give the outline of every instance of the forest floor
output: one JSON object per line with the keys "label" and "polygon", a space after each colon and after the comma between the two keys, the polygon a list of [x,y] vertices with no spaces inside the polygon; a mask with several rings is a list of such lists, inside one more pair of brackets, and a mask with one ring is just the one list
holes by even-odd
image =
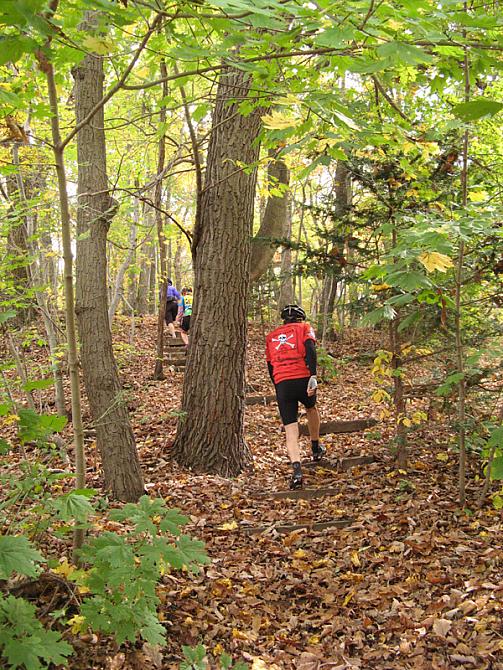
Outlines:
{"label": "forest floor", "polygon": [[[489,505],[463,513],[457,505],[457,456],[446,416],[439,415],[410,433],[410,468],[405,472],[396,469],[390,447],[392,423],[387,419],[365,432],[324,437],[330,461],[361,454],[372,455],[376,462],[341,472],[322,466],[305,470],[305,488],[330,487],[337,490],[331,495],[311,500],[276,499],[264,494],[287,489],[290,471],[275,403],[248,407],[245,433],[254,457],[254,467],[234,480],[188,472],[170,460],[170,450],[176,431],[176,417],[170,413],[179,406],[184,374],[168,371],[164,382],[153,382],[156,324],[151,316],[137,323],[132,345],[126,320],[119,320],[115,341],[123,381],[130,396],[131,416],[149,495],[161,497],[191,518],[186,532],[204,541],[212,562],[197,575],[173,572],[160,583],[161,617],[167,629],[168,643],[162,658],[148,647],[114,650],[109,640],[86,636],[71,640],[77,650],[69,666],[78,669],[138,670],[146,668],[177,668],[182,657],[181,646],[203,643],[210,654],[225,651],[248,662],[253,670],[293,668],[300,670],[382,670],[403,669],[445,670],[455,668],[503,670],[503,515]],[[336,356],[337,377],[319,387],[319,405],[323,420],[379,417],[380,409],[370,398],[375,386],[370,373],[372,358],[367,355],[385,345],[378,334],[355,332],[329,347]],[[253,395],[273,393],[263,356],[263,330],[252,325],[249,345],[248,383]],[[347,528],[301,529],[286,533],[275,532],[273,525],[326,522],[348,518],[354,520]],[[100,488],[100,479],[95,444],[89,444],[88,485]],[[469,473],[468,500],[475,501],[479,495],[478,462],[473,463]],[[250,526],[269,526],[259,535],[246,532]],[[306,460],[309,456],[308,438],[302,438]],[[417,368],[416,377],[425,376],[425,371]],[[415,409],[427,409],[421,399]]]}

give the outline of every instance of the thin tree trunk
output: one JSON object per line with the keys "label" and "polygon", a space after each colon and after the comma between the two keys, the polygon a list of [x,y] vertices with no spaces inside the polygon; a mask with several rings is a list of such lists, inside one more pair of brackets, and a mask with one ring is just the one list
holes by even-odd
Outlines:
{"label": "thin tree trunk", "polygon": [[[127,256],[121,264],[117,273],[113,295],[108,311],[108,317],[110,325],[111,326],[116,310],[123,296],[124,277],[133,260],[135,253],[137,234],[137,228],[139,221],[139,203],[136,198],[133,213],[132,223],[129,238]],[[138,183],[136,183],[136,187],[138,187]]]}
{"label": "thin tree trunk", "polygon": [[21,168],[18,152],[18,146],[15,142],[12,147],[12,163],[18,167],[18,172],[7,176],[6,181],[7,193],[11,203],[9,214],[10,223],[7,236],[7,247],[10,259],[9,266],[12,293],[10,299],[15,298],[16,302],[15,308],[17,313],[12,322],[14,326],[21,327],[27,325],[33,320],[34,315],[32,307],[28,304],[27,295],[31,284],[28,260],[30,256],[28,245],[29,232],[27,223],[26,200],[23,191]]}
{"label": "thin tree trunk", "polygon": [[406,416],[406,402],[402,377],[400,373],[400,368],[402,364],[401,355],[401,346],[398,328],[400,321],[398,313],[396,317],[390,321],[389,327],[389,331],[392,355],[391,366],[395,374],[393,376],[393,402],[395,414],[396,427],[395,431],[396,449],[396,460],[398,468],[402,469],[406,469],[407,465],[407,436],[406,427],[404,423]]}
{"label": "thin tree trunk", "polygon": [[[149,232],[140,249],[140,270],[138,282],[138,288],[136,298],[137,314],[142,316],[148,313],[149,299],[150,274],[151,270],[151,249],[152,243],[151,232]],[[146,204],[143,209],[144,214],[143,218],[145,221],[148,217]]]}
{"label": "thin tree trunk", "polygon": [[[460,506],[464,507],[466,500],[466,463],[467,459],[466,444],[466,390],[464,348],[462,329],[462,306],[463,271],[465,252],[465,242],[460,238],[458,250],[458,258],[455,271],[455,340],[457,372],[460,376],[458,384],[458,401],[457,406],[459,431],[458,435],[459,459],[458,481]],[[461,182],[461,205],[466,211],[468,186],[468,158],[469,136],[467,128],[464,133],[463,142]],[[470,100],[470,79],[468,51],[465,46],[464,53],[464,97],[466,103]],[[468,13],[468,4],[464,2],[464,12]]]}
{"label": "thin tree trunk", "polygon": [[[159,266],[160,274],[159,281],[160,287],[157,332],[155,369],[153,376],[155,380],[160,380],[164,379],[163,367],[164,349],[164,324],[166,309],[166,301],[168,282],[166,260],[166,240],[163,229],[163,221],[161,209],[162,199],[162,180],[158,179],[156,183],[155,190],[154,201],[159,254]],[[157,169],[157,175],[161,174],[164,168],[165,160],[165,136],[164,131],[159,141],[159,147]],[[166,122],[166,107],[163,105],[160,112],[160,127],[164,129]],[[166,80],[167,74],[167,70],[165,61],[161,59],[160,66],[161,77]],[[162,85],[162,97],[165,98],[168,92],[167,84],[165,80]]]}
{"label": "thin tree trunk", "polygon": [[157,257],[155,241],[152,238],[149,248],[150,259],[149,274],[149,287],[148,310],[149,314],[155,314],[157,303],[157,292],[156,288],[157,284]]}
{"label": "thin tree trunk", "polygon": [[[292,274],[292,248],[288,245],[283,247],[281,257],[281,279],[280,290],[278,300],[278,306],[280,310],[286,305],[294,303],[294,290]],[[284,238],[289,242],[291,241],[292,227],[292,196],[288,193],[287,200],[285,226],[283,233]]]}
{"label": "thin tree trunk", "polygon": [[183,243],[180,238],[177,244],[173,262],[174,276],[175,285],[180,289],[182,286],[183,279],[182,266],[182,261]]}
{"label": "thin tree trunk", "polygon": [[[75,464],[76,474],[75,485],[77,489],[85,488],[85,464],[84,437],[81,407],[80,385],[74,305],[73,272],[73,261],[71,245],[71,224],[64,158],[64,150],[62,146],[59,122],[58,95],[52,65],[40,51],[37,55],[40,68],[46,77],[51,114],[51,128],[54,159],[58,182],[58,186],[64,265],[65,313],[68,350],[68,362],[71,391],[72,421],[74,433]],[[83,531],[79,529],[74,532],[74,549],[78,549],[83,543]]]}
{"label": "thin tree trunk", "polygon": [[[48,341],[54,382],[55,404],[59,415],[66,415],[66,406],[61,367],[61,363],[58,356],[59,342],[55,321],[58,317],[54,304],[54,300],[50,300],[47,289],[51,286],[51,281],[54,265],[52,254],[47,259],[47,251],[52,252],[52,247],[50,235],[35,237],[35,223],[28,220],[32,217],[28,214],[28,199],[33,197],[33,179],[24,180],[21,170],[17,152],[13,152],[14,163],[19,167],[17,177],[19,190],[18,195],[20,202],[25,209],[25,228],[30,234],[26,242],[28,251],[34,259],[38,257],[40,263],[32,262],[28,267],[30,274],[30,282],[34,290],[38,307],[42,317]],[[49,249],[45,248],[41,251],[38,244],[38,238],[49,245]],[[42,288],[44,284],[48,285]]]}
{"label": "thin tree trunk", "polygon": [[281,190],[281,195],[269,195],[263,217],[258,232],[252,241],[250,271],[251,281],[256,281],[266,272],[275,254],[278,244],[275,240],[281,237],[287,227],[287,216],[288,196],[286,192],[289,182],[289,171],[284,161],[271,157],[268,167],[268,189]]}
{"label": "thin tree trunk", "polygon": [[[77,315],[81,344],[81,356],[84,380],[96,434],[97,446],[101,455],[106,487],[116,499],[135,501],[145,492],[133,434],[112,348],[112,338],[108,319],[106,253],[107,235],[117,204],[109,194],[106,167],[106,153],[103,106],[88,124],[84,125],[77,134],[78,170],[77,252],[76,272]],[[103,61],[101,57],[88,54],[74,70],[76,123],[80,124],[103,96]],[[83,29],[91,32],[95,29],[97,14],[89,12]]]}
{"label": "thin tree trunk", "polygon": [[209,145],[205,181],[201,203],[201,225],[195,248],[195,278],[194,309],[191,325],[191,340],[184,382],[182,405],[183,416],[179,421],[173,454],[178,462],[199,471],[211,472],[234,477],[250,461],[251,455],[244,438],[246,330],[247,326],[246,314],[249,280],[250,242],[256,181],[256,169],[246,171],[236,167],[238,161],[250,166],[257,161],[259,153],[257,138],[260,127],[261,110],[257,108],[245,118],[239,112],[239,105],[249,94],[251,79],[242,71],[230,68],[220,74]]}

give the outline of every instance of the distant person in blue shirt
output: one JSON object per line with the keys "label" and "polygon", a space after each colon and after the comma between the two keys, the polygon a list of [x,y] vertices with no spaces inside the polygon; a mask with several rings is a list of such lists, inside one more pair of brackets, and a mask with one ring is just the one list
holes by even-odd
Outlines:
{"label": "distant person in blue shirt", "polygon": [[192,310],[192,304],[193,300],[192,293],[192,288],[188,287],[182,289],[182,310],[178,317],[180,323],[182,339],[187,348],[189,340],[188,331],[189,333]]}
{"label": "distant person in blue shirt", "polygon": [[169,334],[172,338],[176,337],[175,325],[174,325],[177,318],[179,309],[182,305],[182,297],[180,293],[173,285],[171,279],[168,279],[168,286],[166,300],[165,320]]}

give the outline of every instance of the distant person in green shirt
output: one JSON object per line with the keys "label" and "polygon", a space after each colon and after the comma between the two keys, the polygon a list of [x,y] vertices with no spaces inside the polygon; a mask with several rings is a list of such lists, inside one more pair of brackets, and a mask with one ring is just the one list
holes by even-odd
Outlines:
{"label": "distant person in green shirt", "polygon": [[181,290],[182,297],[181,314],[179,315],[182,339],[186,346],[188,346],[189,340],[188,331],[189,333],[192,310],[192,305],[193,301],[192,290],[190,287],[186,287]]}

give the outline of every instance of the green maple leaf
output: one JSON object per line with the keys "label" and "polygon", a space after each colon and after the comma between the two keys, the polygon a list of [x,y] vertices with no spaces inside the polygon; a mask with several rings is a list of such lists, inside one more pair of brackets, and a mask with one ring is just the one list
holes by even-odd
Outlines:
{"label": "green maple leaf", "polygon": [[36,577],[39,571],[38,563],[46,562],[39,552],[31,546],[30,542],[26,538],[19,536],[0,536],[0,579],[8,579],[13,572],[31,577]]}

